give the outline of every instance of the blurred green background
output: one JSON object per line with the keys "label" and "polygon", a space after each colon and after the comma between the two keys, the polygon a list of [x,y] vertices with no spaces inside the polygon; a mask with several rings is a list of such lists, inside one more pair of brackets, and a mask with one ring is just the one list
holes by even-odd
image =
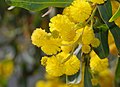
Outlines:
{"label": "blurred green background", "polygon": [[[5,2],[4,0],[0,0],[0,87],[35,87],[35,84],[39,79],[43,79],[45,70],[44,69],[40,64],[40,60],[41,56],[45,55],[40,49],[32,45],[31,40],[31,35],[34,29],[41,27],[47,30],[48,30],[49,16],[47,16],[43,18],[41,16],[49,9],[45,9],[39,12],[30,12],[24,9],[20,8],[15,8],[11,10],[8,10],[8,6],[9,7]],[[11,65],[9,64],[12,64],[12,67],[10,67]]]}

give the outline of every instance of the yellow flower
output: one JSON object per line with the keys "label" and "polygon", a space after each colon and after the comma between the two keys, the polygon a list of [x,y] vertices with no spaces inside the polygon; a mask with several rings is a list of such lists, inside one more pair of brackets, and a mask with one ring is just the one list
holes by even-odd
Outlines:
{"label": "yellow flower", "polygon": [[68,75],[72,75],[76,73],[76,71],[77,73],[80,68],[80,60],[74,55],[72,56],[71,56],[69,60],[66,62],[65,61],[65,66],[66,70],[65,68],[65,74]]}
{"label": "yellow flower", "polygon": [[82,52],[85,53],[89,53],[91,49],[92,48],[88,45],[83,45],[82,48]]}
{"label": "yellow flower", "polygon": [[37,82],[35,87],[66,87],[64,85],[66,84],[61,81],[62,80],[56,79],[51,79],[53,80],[49,80],[43,81],[45,80],[40,80]]}
{"label": "yellow flower", "polygon": [[12,61],[9,61],[3,65],[5,68],[3,68],[4,73],[5,77],[9,77],[12,73],[13,71],[14,65]]}
{"label": "yellow flower", "polygon": [[[119,6],[120,3],[118,1],[112,0],[111,0],[112,8],[112,13],[114,14],[117,10]],[[119,26],[120,28],[120,17],[115,20],[115,24]]]}
{"label": "yellow flower", "polygon": [[62,50],[60,49],[61,43],[61,39],[59,38],[52,38],[55,37],[50,34],[52,33],[47,33],[43,30],[41,28],[39,29],[34,30],[34,31],[31,37],[32,41],[33,44],[39,47],[41,47],[42,51],[47,54],[50,55],[58,53],[56,52]]}
{"label": "yellow flower", "polygon": [[2,74],[2,63],[0,63],[0,77]]}
{"label": "yellow flower", "polygon": [[[47,86],[45,87],[56,87],[58,85],[53,81],[47,81],[45,85]],[[54,83],[56,84],[53,84]]]}
{"label": "yellow flower", "polygon": [[46,68],[47,73],[52,76],[56,76],[54,77],[60,76],[64,74],[64,72],[63,68],[64,64],[61,63],[61,60],[63,60],[59,57],[52,56],[51,58],[48,58]]}
{"label": "yellow flower", "polygon": [[92,85],[95,86],[99,83],[98,79],[94,78],[92,80],[91,78]]}
{"label": "yellow flower", "polygon": [[49,23],[50,29],[51,32],[55,30],[58,31],[62,39],[66,41],[72,41],[73,40],[75,36],[75,32],[74,28],[75,24],[69,20],[69,19],[66,15],[62,15],[58,14],[58,15],[52,18],[51,18],[50,22],[52,23]]}
{"label": "yellow flower", "polygon": [[37,82],[35,87],[46,87],[46,82],[44,81],[39,81]]}
{"label": "yellow flower", "polygon": [[74,29],[68,30],[67,29],[63,31],[62,30],[61,35],[62,39],[66,41],[73,41],[76,34],[76,31]]}
{"label": "yellow flower", "polygon": [[85,44],[90,44],[93,39],[95,36],[93,31],[94,30],[89,27],[87,25],[84,29],[82,37],[82,43]]}
{"label": "yellow flower", "polygon": [[34,30],[34,32],[33,32],[31,37],[32,43],[33,44],[37,46],[37,47],[41,47],[45,42],[44,38],[45,39],[47,35],[47,34],[44,29],[43,31],[41,28],[36,28],[38,29]]}
{"label": "yellow flower", "polygon": [[99,73],[99,81],[100,87],[113,87],[114,80],[114,76],[112,72],[108,69],[105,70]]}
{"label": "yellow flower", "polygon": [[71,46],[73,45],[68,45],[66,46],[61,46],[61,50],[66,53],[72,52],[71,51],[73,47]]}
{"label": "yellow flower", "polygon": [[103,4],[106,0],[91,0],[91,2],[99,4]]}
{"label": "yellow flower", "polygon": [[45,77],[47,80],[51,80],[58,79],[58,77],[56,77],[52,76],[47,73],[45,73]]}
{"label": "yellow flower", "polygon": [[[81,39],[78,38],[82,35],[82,32],[83,30],[81,29],[76,30],[76,36],[75,36],[73,41],[68,42],[68,41],[62,41],[62,43],[63,45],[61,46],[61,49],[63,52],[65,52],[65,53],[70,53],[72,51],[75,45],[75,43],[76,43],[76,46],[77,44],[79,45],[79,44],[81,44]],[[79,40],[78,39],[79,39]],[[77,43],[76,42],[77,42]]]}
{"label": "yellow flower", "polygon": [[[62,61],[61,59],[61,63],[65,64],[64,65],[64,69],[62,70],[64,70],[64,74],[68,75],[72,75],[76,73],[77,73],[80,68],[80,60],[74,55],[73,55],[69,57],[70,54],[67,54],[63,52],[60,53],[56,56],[61,57]],[[69,59],[66,58],[70,57],[69,58]],[[63,58],[63,59],[62,60],[62,58]]]}
{"label": "yellow flower", "polygon": [[62,76],[64,74],[68,75],[72,75],[76,73],[77,73],[80,68],[80,60],[74,55],[73,55],[69,57],[70,54],[67,54],[63,52],[60,53],[55,56],[53,56],[47,59],[46,68],[47,73],[52,76],[57,77],[58,76]]}
{"label": "yellow flower", "polygon": [[41,65],[46,66],[46,63],[48,58],[49,57],[46,56],[42,57],[41,61]]}
{"label": "yellow flower", "polygon": [[9,59],[6,59],[0,62],[0,77],[7,78],[13,73],[14,66],[13,61]]}
{"label": "yellow flower", "polygon": [[88,2],[79,0],[75,0],[70,7],[67,7],[63,12],[63,14],[67,15],[70,19],[73,19],[70,21],[74,21],[75,23],[82,22],[80,23],[84,22],[87,18],[88,19],[91,14],[92,9],[91,8],[90,4]]}
{"label": "yellow flower", "polygon": [[93,38],[93,40],[91,42],[92,47],[98,47],[100,44],[100,42],[98,38]]}
{"label": "yellow flower", "polygon": [[[93,73],[99,73],[107,69],[108,69],[108,58],[100,59],[94,51],[91,53],[90,66],[90,67]],[[93,55],[95,56],[92,56]]]}
{"label": "yellow flower", "polygon": [[[68,75],[72,75],[76,73],[77,73],[80,68],[80,61],[75,55],[69,56],[71,54],[69,54],[62,52],[60,53],[56,56],[62,59],[61,62],[62,63],[64,64],[64,68],[63,71],[64,69],[64,74]],[[68,60],[68,58],[69,58],[69,59]]]}
{"label": "yellow flower", "polygon": [[68,16],[71,21],[74,22],[74,21],[70,14],[71,6],[67,7],[64,9],[62,14]]}
{"label": "yellow flower", "polygon": [[61,39],[57,38],[56,39],[52,38],[48,38],[50,39],[46,39],[46,42],[45,40],[46,43],[45,42],[41,48],[43,52],[49,55],[55,54],[62,49],[60,49],[61,43]]}
{"label": "yellow flower", "polygon": [[50,23],[49,24],[51,33],[54,29],[55,30],[59,31],[59,32],[64,30],[73,28],[75,24],[69,20],[69,18],[65,15],[57,14],[59,15],[57,15],[50,19]]}

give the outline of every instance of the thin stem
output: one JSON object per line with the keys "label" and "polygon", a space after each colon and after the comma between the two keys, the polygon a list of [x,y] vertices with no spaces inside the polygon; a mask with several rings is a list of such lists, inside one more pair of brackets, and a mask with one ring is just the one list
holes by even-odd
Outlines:
{"label": "thin stem", "polygon": [[92,30],[93,27],[93,22],[94,22],[92,18],[91,20],[91,25],[90,26]]}
{"label": "thin stem", "polygon": [[90,17],[87,21],[84,26],[88,24],[91,20],[91,18],[92,20],[94,16],[97,9],[97,7],[96,5]]}

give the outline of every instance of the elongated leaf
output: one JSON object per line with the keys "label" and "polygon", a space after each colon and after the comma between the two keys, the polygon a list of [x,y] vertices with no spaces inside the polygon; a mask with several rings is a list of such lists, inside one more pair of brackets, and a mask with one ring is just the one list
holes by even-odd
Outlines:
{"label": "elongated leaf", "polygon": [[116,25],[114,23],[114,27],[110,29],[111,32],[114,38],[115,43],[117,48],[120,54],[120,28]]}
{"label": "elongated leaf", "polygon": [[102,30],[98,33],[96,33],[96,36],[100,41],[101,42],[98,48],[94,48],[95,51],[100,58],[104,58],[108,56],[109,55],[109,51],[108,38],[108,30],[106,31],[102,31]]}
{"label": "elongated leaf", "polygon": [[118,9],[116,12],[111,18],[109,21],[110,22],[114,21],[115,20],[119,17],[120,17],[120,5]]}
{"label": "elongated leaf", "polygon": [[46,8],[51,6],[56,7],[64,7],[70,4],[73,0],[6,0],[7,3],[12,6],[20,7],[24,8],[28,10],[35,11],[39,11]]}
{"label": "elongated leaf", "polygon": [[84,87],[92,87],[92,83],[91,80],[92,76],[90,72],[90,68],[89,64],[90,60],[90,55],[83,55],[85,63],[84,76]]}
{"label": "elongated leaf", "polygon": [[89,66],[85,66],[84,81],[84,87],[92,87],[91,76],[91,74],[89,70]]}
{"label": "elongated leaf", "polygon": [[[114,38],[116,46],[119,52],[120,52],[120,29],[117,25],[116,26],[114,22],[108,22],[112,15],[112,10],[110,0],[107,0],[107,3],[103,4],[104,5],[99,5],[98,8],[99,12],[101,17],[105,23],[109,28]],[[106,14],[105,15],[105,13],[106,13]]]}
{"label": "elongated leaf", "polygon": [[110,0],[106,0],[108,1],[104,4],[100,5],[98,5],[98,10],[100,14],[101,17],[106,24],[110,23],[108,22],[112,15],[112,9]]}

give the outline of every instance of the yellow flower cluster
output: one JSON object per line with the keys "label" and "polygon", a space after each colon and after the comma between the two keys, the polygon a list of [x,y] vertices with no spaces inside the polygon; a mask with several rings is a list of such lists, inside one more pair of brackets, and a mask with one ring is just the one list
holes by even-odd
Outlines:
{"label": "yellow flower cluster", "polygon": [[82,46],[83,44],[82,48],[82,52],[87,53],[89,53],[91,49],[90,45],[93,47],[97,47],[101,44],[100,43],[99,39],[95,38],[95,36],[93,31],[94,30],[87,26],[83,29],[82,40]]}
{"label": "yellow flower cluster", "polygon": [[87,20],[91,14],[92,9],[89,3],[84,0],[73,0],[75,1],[71,4],[73,5],[69,5],[71,6],[65,8],[63,12],[63,14],[68,16],[70,19],[72,21],[76,23],[80,23],[78,22],[82,23],[86,21],[84,20]]}
{"label": "yellow flower cluster", "polygon": [[92,51],[90,55],[91,56],[90,63],[90,70],[91,68],[93,78],[91,79],[93,87],[94,86],[95,86],[99,84],[100,86],[101,87],[113,87],[113,82],[114,78],[111,72],[108,67],[109,66],[108,62],[108,58],[100,59],[94,51]]}
{"label": "yellow flower cluster", "polygon": [[112,72],[108,69],[105,70],[99,73],[99,78],[98,78],[100,85],[100,87],[113,87],[114,81],[114,76]]}
{"label": "yellow flower cluster", "polygon": [[0,62],[0,77],[3,78],[1,77],[6,78],[7,78],[11,75],[13,71],[14,65],[12,61],[13,60],[6,59],[1,61]]}
{"label": "yellow flower cluster", "polygon": [[52,18],[51,18],[49,26],[50,26],[50,30],[51,32],[55,30],[58,31],[62,39],[66,41],[72,41],[74,39],[75,35],[75,28],[74,30],[75,25],[73,21],[72,23],[66,15],[62,15],[58,14],[58,15]]}
{"label": "yellow flower cluster", "polygon": [[38,47],[42,47],[41,48],[43,51],[44,52],[49,55],[56,54],[58,50],[59,51],[60,51],[61,41],[59,38],[54,38],[52,34],[50,33],[45,32],[45,31],[40,28],[39,30],[37,27],[36,31],[35,29],[31,37],[32,41],[32,43]]}
{"label": "yellow flower cluster", "polygon": [[[72,75],[76,73],[76,71],[77,73],[80,67],[80,60],[74,55],[73,55],[69,57],[71,58],[67,59],[68,58],[70,54],[67,54],[62,52],[62,53],[57,54],[56,56],[48,57],[44,56],[46,57],[42,57],[41,64],[45,65],[47,73],[50,75],[55,77],[60,76],[64,74],[68,75]],[[47,61],[46,59],[47,57]],[[44,60],[46,61],[43,61]]]}
{"label": "yellow flower cluster", "polygon": [[94,86],[95,86],[99,84],[100,86],[101,87],[113,87],[113,84],[114,78],[110,70],[108,68],[107,70],[101,71],[98,76],[97,76],[92,79],[91,79],[93,87]]}
{"label": "yellow flower cluster", "polygon": [[91,78],[92,85],[95,86],[99,83],[98,79],[97,78],[93,78],[92,80]]}
{"label": "yellow flower cluster", "polygon": [[[83,53],[87,54],[93,49],[90,47],[98,47],[100,43],[100,41],[96,38],[95,37],[93,29],[86,24],[81,27],[79,24],[84,24],[89,18],[91,16],[92,10],[91,4],[88,1],[84,0],[74,0],[70,6],[65,8],[62,14],[58,14],[50,19],[49,27],[50,31],[49,33],[45,32],[45,30],[38,28],[35,30],[34,31],[31,37],[32,41],[32,43],[38,47],[41,47],[41,50],[48,55],[52,55],[50,57],[46,56],[42,57],[41,64],[46,67],[46,72],[52,76],[56,76],[54,77],[60,76],[64,74],[68,75],[72,75],[76,73],[77,73],[80,68],[80,60],[75,56],[79,53],[76,50],[80,47],[78,46],[82,46],[82,51]],[[79,52],[81,49],[81,48],[78,50]]]}
{"label": "yellow flower cluster", "polygon": [[92,72],[95,73],[100,73],[100,72],[108,69],[108,58],[100,59],[97,54],[93,51],[94,52],[91,52],[90,66]]}

